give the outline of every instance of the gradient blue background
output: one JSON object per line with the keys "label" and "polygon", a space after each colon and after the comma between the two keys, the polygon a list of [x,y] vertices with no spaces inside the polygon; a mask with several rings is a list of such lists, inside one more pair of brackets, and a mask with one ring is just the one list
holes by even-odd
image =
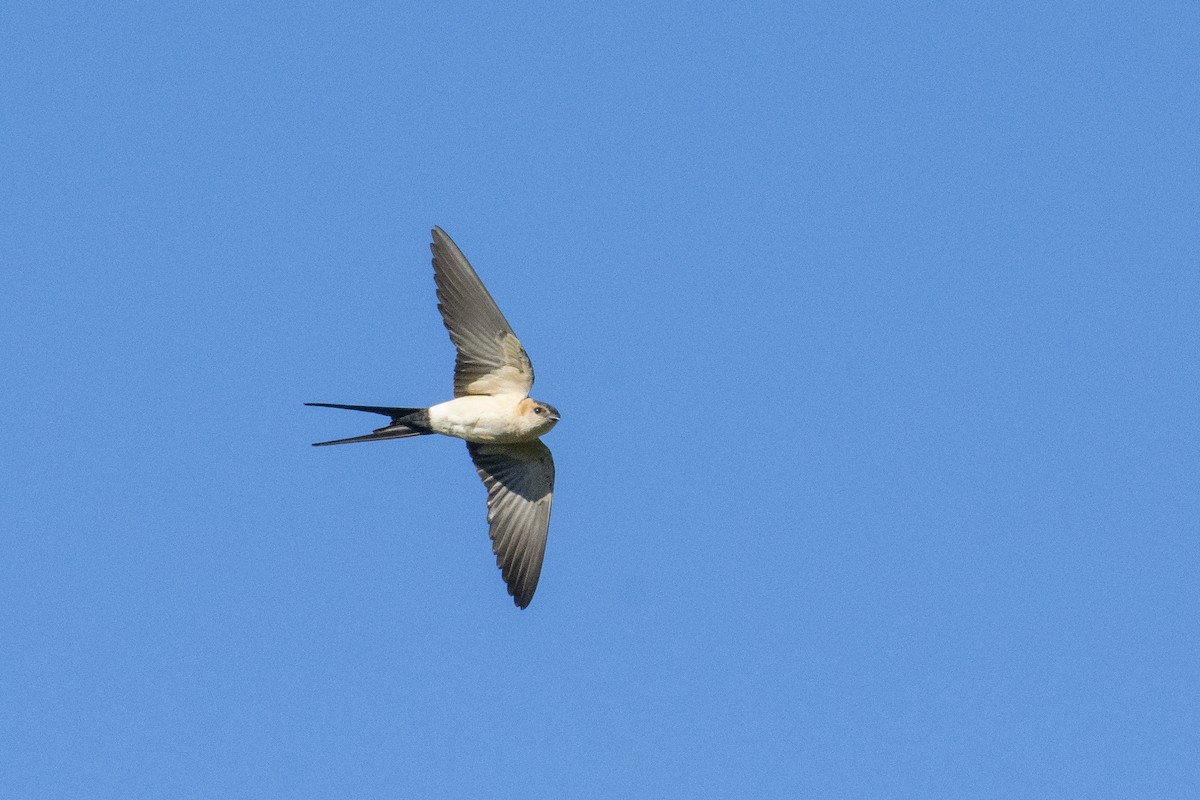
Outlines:
{"label": "gradient blue background", "polygon": [[[1194,797],[1200,795],[1200,468],[1200,101],[1200,13],[1194,3],[820,4],[519,4],[72,4],[13,3],[0,14],[0,482],[0,794],[6,798],[761,797]],[[477,267],[534,358],[538,395],[565,414],[549,438],[560,473],[549,550],[535,603],[520,613],[506,596],[486,539],[484,493],[461,443],[439,438],[315,450],[308,443],[365,432],[377,418],[301,406],[304,401],[413,405],[449,397],[453,352],[436,310],[428,246],[430,226],[443,225]]]}

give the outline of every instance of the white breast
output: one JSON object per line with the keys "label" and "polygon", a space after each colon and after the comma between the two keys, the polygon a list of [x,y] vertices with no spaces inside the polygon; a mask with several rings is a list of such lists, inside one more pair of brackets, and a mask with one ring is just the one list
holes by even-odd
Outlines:
{"label": "white breast", "polygon": [[490,396],[465,395],[429,408],[430,425],[435,432],[479,443],[509,443],[522,441],[531,438],[521,427],[518,406],[526,395],[507,394]]}

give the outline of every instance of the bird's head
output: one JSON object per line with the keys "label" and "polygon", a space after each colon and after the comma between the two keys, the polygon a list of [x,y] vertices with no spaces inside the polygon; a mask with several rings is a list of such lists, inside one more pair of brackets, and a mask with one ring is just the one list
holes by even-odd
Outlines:
{"label": "bird's head", "polygon": [[527,397],[520,405],[520,418],[522,426],[529,434],[540,436],[550,431],[560,419],[560,414],[554,406]]}

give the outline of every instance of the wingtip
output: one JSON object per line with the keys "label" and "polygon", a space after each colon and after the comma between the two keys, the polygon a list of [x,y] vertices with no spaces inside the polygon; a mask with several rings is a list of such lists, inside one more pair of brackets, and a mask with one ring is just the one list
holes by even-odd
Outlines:
{"label": "wingtip", "polygon": [[515,580],[507,587],[515,605],[522,610],[527,609],[532,602],[536,589],[536,584],[531,588],[528,584],[522,581]]}

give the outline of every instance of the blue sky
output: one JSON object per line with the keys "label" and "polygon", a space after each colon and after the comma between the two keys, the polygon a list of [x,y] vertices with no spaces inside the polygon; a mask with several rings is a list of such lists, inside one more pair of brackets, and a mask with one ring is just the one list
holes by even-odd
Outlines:
{"label": "blue sky", "polygon": [[[1187,797],[1200,791],[1198,312],[1200,308],[1200,15],[1192,3],[1036,4],[610,4],[584,11],[561,4],[67,4],[7,3],[0,50],[0,450],[0,644],[0,793],[9,798],[651,797]],[[437,314],[427,242],[434,223],[454,235],[505,311],[538,368],[536,394],[564,413],[550,443],[559,474],[543,582],[528,612],[513,608],[489,552],[482,487],[460,442],[434,438],[314,450],[309,443],[364,432],[373,419],[301,405],[308,401],[420,406],[448,399],[454,353]]]}

